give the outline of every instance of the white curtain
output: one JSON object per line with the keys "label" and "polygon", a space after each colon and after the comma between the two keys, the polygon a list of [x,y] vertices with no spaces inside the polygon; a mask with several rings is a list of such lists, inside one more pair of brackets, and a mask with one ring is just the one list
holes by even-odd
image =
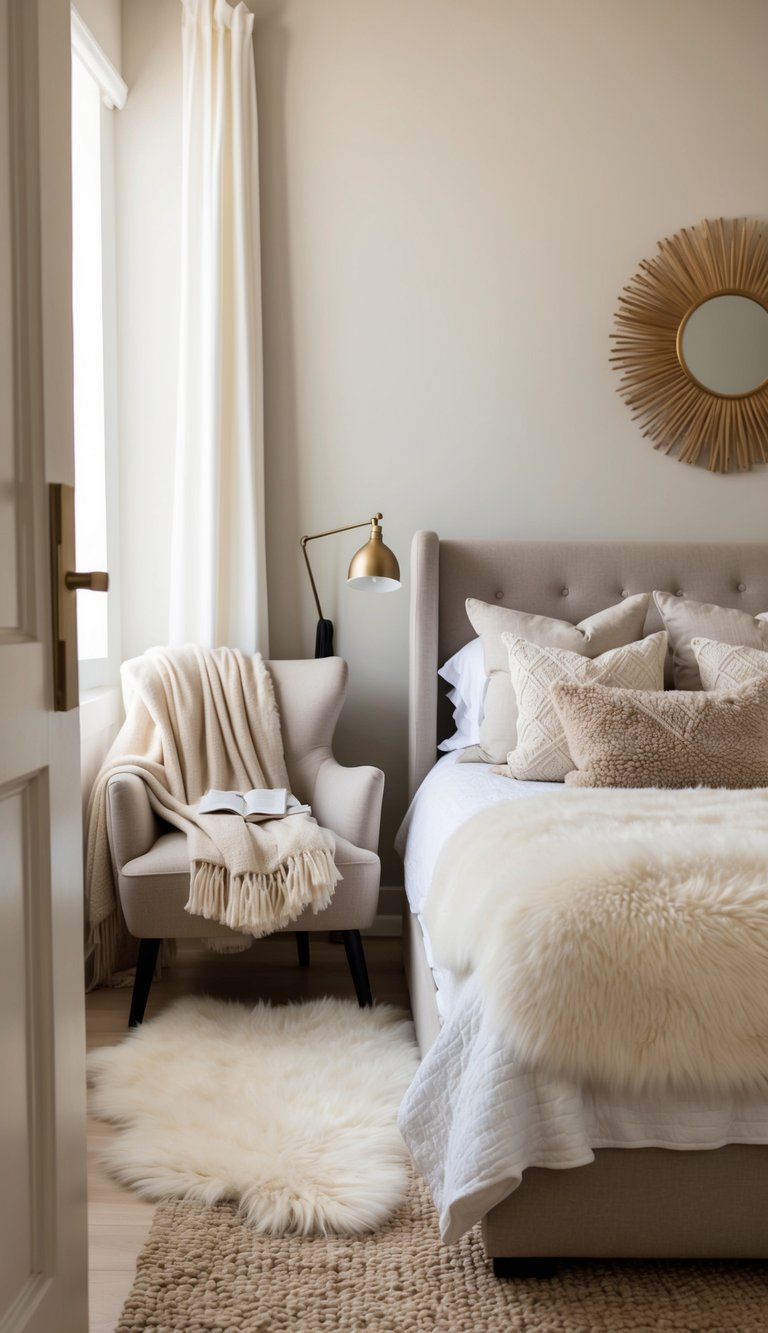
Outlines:
{"label": "white curtain", "polygon": [[257,116],[251,14],[243,3],[232,6],[224,0],[182,0],[183,91],[182,266],[177,429],[172,539],[169,642],[231,647],[268,654],[264,519],[263,402]]}

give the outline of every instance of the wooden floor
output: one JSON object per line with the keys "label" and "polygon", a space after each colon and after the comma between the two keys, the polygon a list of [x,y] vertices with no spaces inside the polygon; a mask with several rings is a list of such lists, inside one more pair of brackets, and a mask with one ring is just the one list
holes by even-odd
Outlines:
{"label": "wooden floor", "polygon": [[[217,955],[192,942],[180,945],[177,959],[153,985],[147,1012],[147,1020],[181,995],[199,993],[246,1001],[262,999],[278,1004],[329,995],[355,998],[342,944],[319,938],[312,943],[311,967],[298,968],[295,942],[292,936],[280,936],[256,942],[249,951],[235,955]],[[88,1116],[90,1333],[112,1333],[133,1280],[136,1259],[149,1229],[154,1207],[111,1179],[99,1162],[99,1149],[113,1134],[111,1126]],[[408,1007],[400,939],[369,937],[364,941],[372,988],[376,1000]],[[125,1036],[130,995],[128,990],[101,989],[90,994],[86,1001],[88,1049],[114,1044]]]}

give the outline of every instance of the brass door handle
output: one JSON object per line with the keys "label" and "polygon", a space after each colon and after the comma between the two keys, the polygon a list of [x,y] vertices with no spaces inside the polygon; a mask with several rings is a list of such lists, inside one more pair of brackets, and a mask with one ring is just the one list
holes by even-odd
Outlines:
{"label": "brass door handle", "polygon": [[68,485],[52,484],[50,488],[51,566],[51,582],[54,706],[56,710],[63,711],[77,707],[79,702],[78,677],[76,591],[82,589],[107,592],[109,582],[107,572],[81,572],[74,571],[75,552],[74,489]]}
{"label": "brass door handle", "polygon": [[108,574],[102,571],[82,572],[67,571],[64,575],[64,583],[66,588],[71,591],[78,590],[88,590],[100,592],[108,592],[109,580]]}

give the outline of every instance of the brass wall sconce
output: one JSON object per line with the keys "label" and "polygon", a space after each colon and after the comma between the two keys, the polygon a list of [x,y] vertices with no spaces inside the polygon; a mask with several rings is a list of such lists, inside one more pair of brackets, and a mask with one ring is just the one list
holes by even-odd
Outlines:
{"label": "brass wall sconce", "polygon": [[315,649],[315,657],[333,656],[333,624],[323,614],[315,581],[307,552],[308,543],[318,539],[371,525],[368,541],[355,553],[350,563],[347,579],[347,585],[358,590],[381,593],[397,590],[401,585],[399,564],[393,552],[383,543],[381,523],[382,514],[378,513],[371,518],[361,522],[301,537],[300,542],[318,615]]}

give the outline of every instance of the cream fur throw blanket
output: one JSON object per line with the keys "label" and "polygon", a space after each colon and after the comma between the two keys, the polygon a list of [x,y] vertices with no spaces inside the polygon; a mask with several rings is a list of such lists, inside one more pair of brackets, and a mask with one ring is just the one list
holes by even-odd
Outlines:
{"label": "cream fur throw blanket", "polygon": [[450,837],[439,857],[424,911],[437,963],[459,974],[475,973],[486,1004],[487,1021],[505,1036],[526,1067],[558,1079],[631,1093],[762,1093],[768,1091],[768,791],[696,790],[569,790],[493,807],[471,818]]}
{"label": "cream fur throw blanket", "polygon": [[290,786],[285,764],[279,718],[271,678],[260,655],[249,657],[227,647],[210,650],[189,646],[173,649],[156,648],[124,664],[121,671],[126,719],[97,777],[88,808],[86,873],[89,921],[96,984],[110,979],[122,925],[107,839],[106,804],[108,780],[117,772],[137,773],[146,783],[151,804],[159,816],[187,834],[191,873],[187,911],[257,937],[290,924],[309,904],[316,912],[327,906],[340,876],[334,861],[335,839],[309,815],[299,814],[254,824],[232,815],[198,815],[194,807],[206,788],[241,790]]}

